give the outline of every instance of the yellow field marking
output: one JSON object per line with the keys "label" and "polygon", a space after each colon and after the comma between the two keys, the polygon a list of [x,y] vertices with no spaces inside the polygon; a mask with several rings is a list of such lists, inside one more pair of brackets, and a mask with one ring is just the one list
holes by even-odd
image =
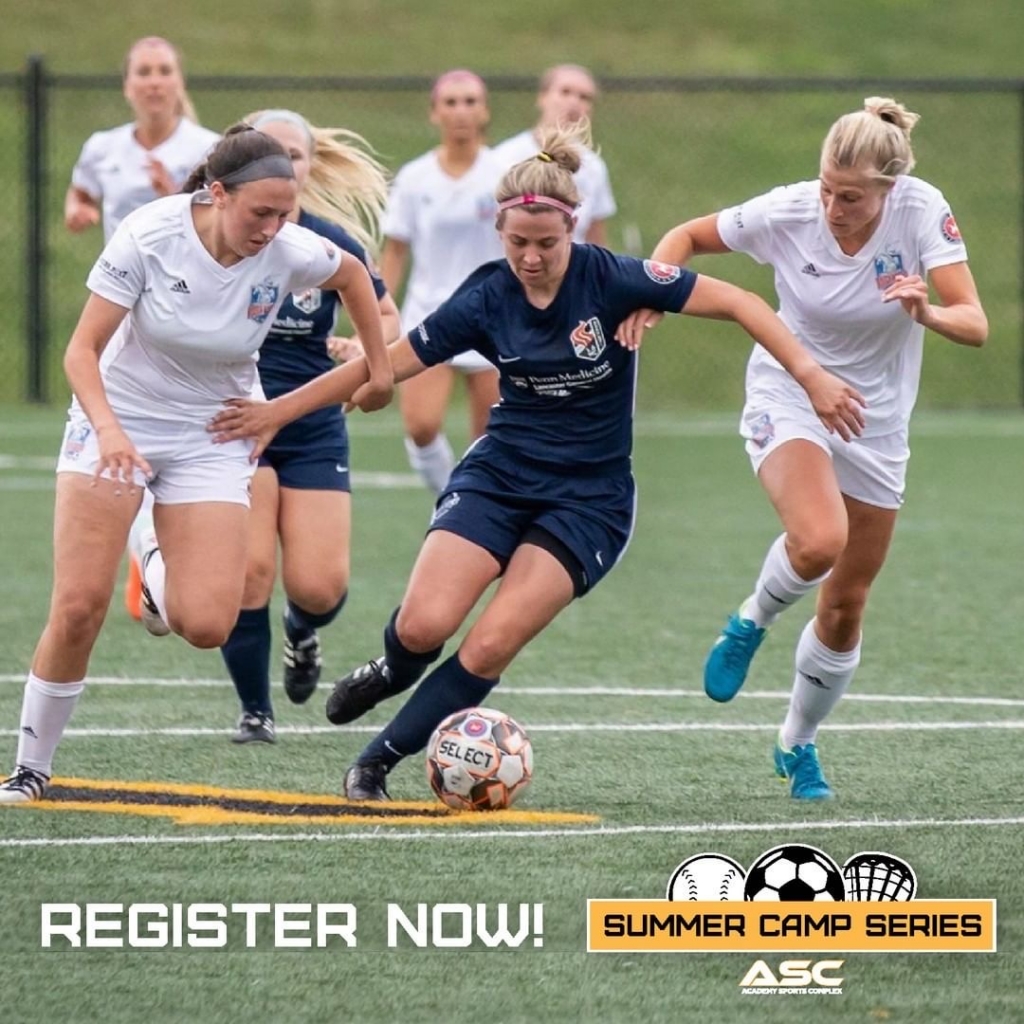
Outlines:
{"label": "yellow field marking", "polygon": [[[597,816],[579,813],[514,810],[487,812],[456,812],[435,801],[396,801],[383,804],[350,801],[333,795],[228,788],[190,784],[68,778],[53,778],[50,798],[20,806],[30,810],[101,813],[170,818],[178,825],[312,825],[486,825],[542,825],[593,824],[600,820]],[[134,796],[135,800],[117,800],[118,793]],[[324,808],[322,813],[307,813],[311,807]],[[82,790],[97,794],[95,799],[83,795]],[[60,790],[73,790],[65,795]]]}

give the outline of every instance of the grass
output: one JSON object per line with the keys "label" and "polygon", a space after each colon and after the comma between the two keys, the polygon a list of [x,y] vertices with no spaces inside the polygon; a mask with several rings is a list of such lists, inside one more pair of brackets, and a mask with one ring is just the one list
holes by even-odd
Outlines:
{"label": "grass", "polygon": [[[734,416],[641,415],[637,425],[638,530],[627,557],[605,584],[568,610],[515,662],[491,700],[532,731],[538,771],[523,808],[597,814],[600,827],[508,828],[493,820],[441,831],[395,826],[177,826],[162,818],[23,810],[0,814],[0,871],[9,884],[0,899],[10,964],[3,1020],[234,1020],[469,1021],[487,1015],[504,1022],[668,1020],[755,1021],[1014,1021],[1024,974],[1024,886],[1016,869],[1022,831],[1014,766],[1024,755],[1024,715],[1016,683],[1024,649],[1017,623],[1023,486],[1017,467],[1024,429],[1018,416],[967,413],[917,417],[907,506],[868,613],[864,661],[854,687],[821,734],[822,757],[841,798],[829,807],[795,805],[771,774],[768,755],[790,683],[792,650],[810,605],[782,619],[761,651],[746,691],[732,705],[715,706],[698,694],[702,659],[725,614],[748,588],[776,526],[732,433]],[[715,850],[748,864],[769,847],[784,841],[812,842],[840,861],[861,850],[887,850],[914,865],[922,898],[997,898],[999,954],[847,954],[843,996],[822,1001],[742,999],[737,988],[754,954],[586,955],[585,899],[660,896],[676,864],[698,852]],[[336,793],[345,766],[389,711],[380,708],[354,727],[322,732],[323,722],[320,698],[295,708],[275,689],[281,740],[275,747],[237,749],[226,740],[236,707],[217,655],[146,637],[115,603],[90,668],[97,682],[88,688],[59,754],[58,771],[68,775]],[[39,906],[45,902],[348,902],[358,907],[358,949],[245,950],[237,937],[229,950],[77,951],[44,961],[39,945]],[[12,757],[23,673],[46,612],[52,480],[46,467],[60,432],[59,414],[0,407],[0,507],[7,541],[0,552],[7,599],[0,608],[0,758]],[[341,621],[323,633],[328,676],[378,652],[380,627],[400,596],[430,505],[416,487],[384,490],[363,486],[355,494],[352,595]],[[478,902],[544,903],[544,945],[511,951],[387,949],[386,906]],[[405,472],[394,412],[352,420],[355,470]],[[430,797],[417,757],[393,775],[394,796],[418,801]]]}

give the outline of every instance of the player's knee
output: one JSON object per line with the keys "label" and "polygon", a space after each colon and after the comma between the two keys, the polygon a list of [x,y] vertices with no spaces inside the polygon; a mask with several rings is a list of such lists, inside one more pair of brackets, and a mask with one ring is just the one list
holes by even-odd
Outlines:
{"label": "player's knee", "polygon": [[820,524],[812,529],[795,535],[791,532],[788,538],[789,555],[794,569],[803,579],[814,579],[829,571],[835,564],[847,544],[847,532],[845,524]]}
{"label": "player's knee", "polygon": [[459,659],[468,671],[486,678],[497,678],[515,656],[520,644],[511,638],[511,632],[506,629],[486,627],[475,628],[463,643],[459,650]]}
{"label": "player's knee", "polygon": [[430,608],[419,609],[403,604],[395,624],[396,631],[401,644],[409,651],[421,653],[434,650],[444,644],[454,633],[460,624],[442,611]]}
{"label": "player's knee", "polygon": [[74,594],[62,598],[54,604],[50,618],[50,629],[60,638],[62,643],[73,646],[91,642],[98,634],[103,622],[107,602],[104,596],[85,589]]}
{"label": "player's knee", "polygon": [[338,571],[326,571],[293,587],[285,587],[290,600],[305,612],[315,616],[323,616],[335,610],[348,592],[348,572]]}
{"label": "player's knee", "polygon": [[440,432],[440,424],[418,421],[406,424],[407,435],[418,448],[425,448],[436,440]]}
{"label": "player's knee", "polygon": [[191,645],[199,649],[217,649],[225,644],[234,626],[234,622],[227,623],[226,618],[212,617],[208,619],[186,615],[181,617],[169,614],[169,627]]}

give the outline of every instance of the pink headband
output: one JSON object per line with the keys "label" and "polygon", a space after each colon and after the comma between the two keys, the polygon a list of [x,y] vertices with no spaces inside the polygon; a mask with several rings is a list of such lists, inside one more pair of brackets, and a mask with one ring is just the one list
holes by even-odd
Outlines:
{"label": "pink headband", "polygon": [[479,85],[486,97],[487,91],[486,84],[479,75],[467,69],[454,69],[441,74],[434,82],[431,92],[431,102],[436,101],[440,88],[447,83],[454,81],[471,81]]}
{"label": "pink headband", "polygon": [[529,205],[535,205],[548,206],[561,212],[570,218],[575,216],[575,208],[555,198],[531,193],[527,193],[503,201],[498,205],[499,212],[518,206]]}

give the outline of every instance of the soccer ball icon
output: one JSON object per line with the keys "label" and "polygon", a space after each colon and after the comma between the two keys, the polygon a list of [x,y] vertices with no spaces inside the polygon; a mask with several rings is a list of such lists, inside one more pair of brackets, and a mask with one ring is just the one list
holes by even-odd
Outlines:
{"label": "soccer ball icon", "polygon": [[751,866],[747,873],[744,891],[746,900],[761,901],[845,901],[845,889],[843,876],[838,865],[827,855],[817,848],[800,844],[780,845],[762,854]]}
{"label": "soccer ball icon", "polygon": [[445,719],[435,730],[427,747],[426,772],[431,788],[443,803],[457,810],[497,810],[509,807],[528,786],[533,772],[532,744],[524,729],[510,717],[500,711],[478,707],[457,712]]}

